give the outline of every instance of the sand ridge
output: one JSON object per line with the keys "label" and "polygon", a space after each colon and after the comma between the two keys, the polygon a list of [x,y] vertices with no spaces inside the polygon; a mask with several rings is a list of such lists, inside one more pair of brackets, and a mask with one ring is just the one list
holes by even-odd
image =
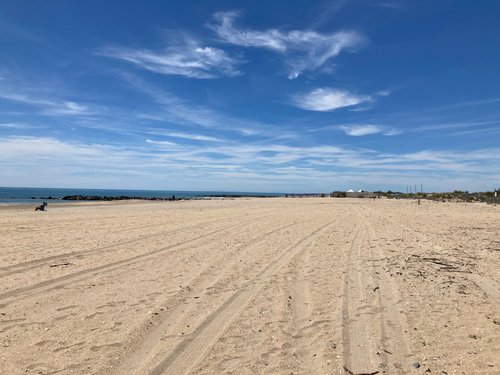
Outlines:
{"label": "sand ridge", "polygon": [[0,374],[396,374],[500,374],[500,276],[499,207],[480,204],[443,203],[390,200],[254,198],[179,202],[120,202],[102,204],[50,205],[47,212],[35,212],[24,206],[0,208],[0,344]]}

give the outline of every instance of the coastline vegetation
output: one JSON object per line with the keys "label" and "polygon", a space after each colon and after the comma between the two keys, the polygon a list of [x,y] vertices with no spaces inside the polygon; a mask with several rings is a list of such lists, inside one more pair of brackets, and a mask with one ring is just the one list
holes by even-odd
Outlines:
{"label": "coastline vegetation", "polygon": [[373,193],[387,198],[414,199],[424,199],[447,202],[472,202],[500,203],[500,188],[492,191],[478,192],[472,192],[457,190],[450,192],[437,192],[427,193],[425,192],[409,193],[394,192],[390,190],[385,192],[381,191],[376,191]]}

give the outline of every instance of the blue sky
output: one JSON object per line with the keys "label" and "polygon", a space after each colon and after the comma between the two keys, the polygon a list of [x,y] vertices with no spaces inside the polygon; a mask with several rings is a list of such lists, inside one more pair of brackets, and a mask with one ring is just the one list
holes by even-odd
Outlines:
{"label": "blue sky", "polygon": [[426,191],[455,190],[490,190],[500,186],[500,3],[495,1],[249,1],[25,1],[3,0],[0,5],[0,186],[20,186],[288,192],[321,192],[361,188],[405,191],[407,185],[423,184]]}

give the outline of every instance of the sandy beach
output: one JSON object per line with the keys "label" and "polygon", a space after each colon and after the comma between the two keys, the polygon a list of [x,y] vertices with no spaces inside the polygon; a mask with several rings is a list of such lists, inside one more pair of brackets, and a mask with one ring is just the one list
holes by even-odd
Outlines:
{"label": "sandy beach", "polygon": [[33,212],[34,206],[0,206],[0,374],[352,374],[500,374],[500,207],[481,204],[445,203],[386,200],[315,198],[302,199],[256,198],[166,202],[122,202],[49,205],[47,212]]}

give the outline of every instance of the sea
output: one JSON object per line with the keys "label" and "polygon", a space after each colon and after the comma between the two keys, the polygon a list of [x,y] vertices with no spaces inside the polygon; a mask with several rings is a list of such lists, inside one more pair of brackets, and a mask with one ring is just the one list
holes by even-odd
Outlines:
{"label": "sea", "polygon": [[173,196],[177,198],[197,198],[221,196],[282,196],[286,194],[282,193],[237,192],[221,191],[199,191],[149,190],[129,190],[107,189],[91,189],[69,188],[39,188],[17,187],[0,187],[0,204],[27,204],[45,201],[49,203],[70,203],[76,201],[66,200],[61,200],[62,197],[74,195],[91,196],[108,196],[112,197],[121,196],[126,196],[148,198],[169,198]]}

